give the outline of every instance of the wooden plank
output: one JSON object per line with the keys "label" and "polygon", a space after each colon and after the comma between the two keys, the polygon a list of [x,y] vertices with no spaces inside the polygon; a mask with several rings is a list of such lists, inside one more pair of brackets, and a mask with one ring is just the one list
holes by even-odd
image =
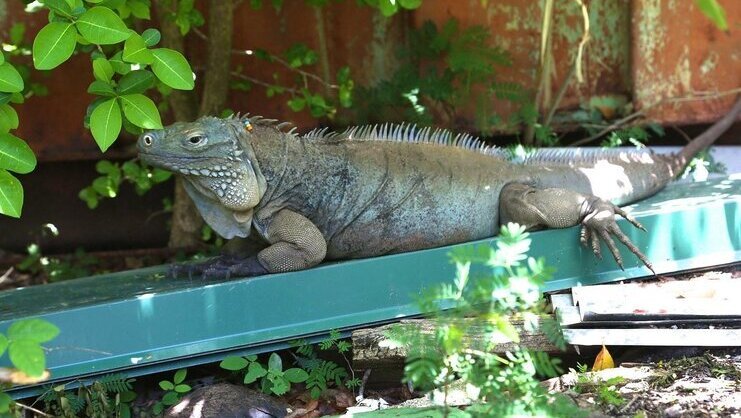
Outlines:
{"label": "wooden plank", "polygon": [[[389,361],[406,358],[407,350],[403,347],[392,346],[385,334],[394,324],[371,328],[361,329],[352,332],[353,350],[353,362],[371,363]],[[536,350],[550,352],[556,352],[560,351],[546,336],[538,332],[534,333],[523,331],[523,322],[519,320],[512,320],[513,325],[520,333],[520,345]],[[463,336],[464,344],[473,346],[483,344],[484,330],[481,325],[470,323],[466,325],[469,331]],[[435,328],[434,322],[426,319],[410,319],[400,321],[400,325],[407,325],[415,327],[426,333],[433,333]],[[516,344],[503,337],[496,346],[494,352],[501,353],[514,349]]]}
{"label": "wooden plank", "polygon": [[695,298],[721,300],[737,299],[741,290],[741,278],[732,278],[730,273],[710,272],[702,276],[687,280],[679,280],[623,283],[585,286],[578,286],[571,289],[572,297],[575,304],[580,304],[585,301],[608,300],[626,300],[640,296],[646,299],[662,299]]}
{"label": "wooden plank", "polygon": [[594,345],[625,346],[686,346],[709,347],[736,347],[741,346],[741,329],[645,329],[564,329],[564,335],[569,344],[588,346]]}
{"label": "wooden plank", "polygon": [[696,279],[645,283],[635,283],[582,287],[572,288],[573,301],[578,304],[581,318],[586,321],[594,321],[610,319],[619,319],[650,318],[654,319],[675,318],[726,318],[741,317],[741,279],[726,278],[722,279],[704,276]]}
{"label": "wooden plank", "polygon": [[566,293],[564,294],[558,294],[550,295],[551,303],[555,314],[557,314],[562,326],[573,325],[582,322],[581,315],[578,308],[575,305],[571,294]]}

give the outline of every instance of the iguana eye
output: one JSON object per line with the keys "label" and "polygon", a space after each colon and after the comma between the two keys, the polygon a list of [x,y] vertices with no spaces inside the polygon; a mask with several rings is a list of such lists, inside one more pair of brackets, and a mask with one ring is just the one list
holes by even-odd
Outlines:
{"label": "iguana eye", "polygon": [[200,135],[196,135],[188,138],[188,142],[192,145],[196,145],[201,144],[205,142],[205,137],[204,137]]}

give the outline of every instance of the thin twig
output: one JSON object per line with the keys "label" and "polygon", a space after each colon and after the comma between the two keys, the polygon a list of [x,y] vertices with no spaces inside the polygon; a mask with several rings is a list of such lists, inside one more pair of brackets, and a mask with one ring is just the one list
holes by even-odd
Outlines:
{"label": "thin twig", "polygon": [[[287,61],[276,55],[270,54],[271,61],[275,62],[290,70],[299,74],[302,76],[312,79],[322,84],[326,87],[332,89],[340,89],[338,85],[331,83],[317,75],[291,66]],[[250,57],[254,57],[253,51],[246,49],[232,49],[232,54]],[[192,31],[199,37],[204,40],[208,40],[208,36],[197,28],[193,28]]]}
{"label": "thin twig", "polygon": [[[236,71],[232,71],[230,74],[235,77],[243,79],[253,83],[264,87],[269,88],[275,87],[275,85],[269,83],[253,77],[240,73]],[[280,88],[284,90],[293,94],[301,94],[299,90],[290,87],[280,86]]]}
{"label": "thin twig", "polygon": [[657,106],[666,104],[686,102],[702,100],[710,100],[741,93],[741,88],[736,88],[730,90],[712,93],[708,92],[700,93],[696,93],[692,96],[688,96],[665,99],[655,102],[646,106],[642,109],[614,122],[595,134],[583,139],[577,141],[571,144],[571,146],[579,146],[593,141],[614,130],[619,128],[632,121],[644,115],[649,110]]}
{"label": "thin twig", "polygon": [[39,415],[46,417],[51,417],[53,418],[53,415],[48,414],[40,410],[24,404],[20,403],[16,403],[16,405],[23,409],[27,410]]}
{"label": "thin twig", "polygon": [[2,283],[8,279],[13,272],[14,271],[14,267],[11,266],[1,277],[0,275],[0,283]]}
{"label": "thin twig", "polygon": [[543,123],[544,126],[549,126],[561,100],[563,99],[569,83],[571,79],[574,75],[576,71],[576,61],[571,67],[565,79],[559,89],[555,98]]}
{"label": "thin twig", "polygon": [[688,143],[691,142],[692,138],[688,135],[676,125],[672,125],[669,127],[681,135]]}

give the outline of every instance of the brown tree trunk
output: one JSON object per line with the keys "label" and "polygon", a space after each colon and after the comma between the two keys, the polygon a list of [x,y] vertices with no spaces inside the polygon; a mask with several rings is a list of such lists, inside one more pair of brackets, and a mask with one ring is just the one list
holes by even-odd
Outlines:
{"label": "brown tree trunk", "polygon": [[199,115],[217,115],[224,109],[228,95],[232,49],[233,17],[235,6],[234,0],[211,0],[209,7],[209,34],[207,44],[207,59],[203,95],[200,105]]}
{"label": "brown tree trunk", "polygon": [[[192,121],[199,115],[216,114],[224,108],[228,94],[233,24],[234,0],[211,0],[209,4],[209,33],[206,68],[204,79],[202,99],[199,107],[197,98],[194,91],[173,91],[168,98],[176,121]],[[184,248],[195,247],[201,244],[200,238],[203,221],[183,186],[183,181],[179,176],[176,180],[174,195],[172,222],[168,247],[173,248]],[[185,51],[184,37],[180,34],[179,29],[168,15],[171,11],[167,6],[167,1],[157,0],[163,46],[180,51]]]}

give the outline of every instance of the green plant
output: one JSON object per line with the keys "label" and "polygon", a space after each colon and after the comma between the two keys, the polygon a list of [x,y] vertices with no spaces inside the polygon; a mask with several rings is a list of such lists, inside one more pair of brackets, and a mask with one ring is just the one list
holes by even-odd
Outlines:
{"label": "green plant", "polygon": [[296,362],[309,373],[306,382],[306,387],[310,392],[312,398],[317,399],[333,384],[337,387],[343,387],[353,390],[361,385],[361,381],[355,375],[347,355],[351,348],[351,344],[347,341],[340,339],[340,333],[336,330],[330,330],[330,336],[319,342],[318,346],[321,351],[335,350],[341,355],[347,366],[347,370],[333,361],[321,359],[314,345],[310,344],[305,340],[297,340],[290,343],[297,349]]}
{"label": "green plant", "polygon": [[118,194],[120,186],[123,182],[127,182],[133,185],[135,192],[139,195],[143,195],[155,185],[166,181],[172,177],[172,173],[168,171],[149,167],[137,160],[132,160],[121,163],[116,163],[105,160],[101,160],[96,165],[96,171],[101,175],[94,180],[91,186],[86,187],[80,191],[78,196],[87,204],[90,209],[95,209],[102,198],[115,198]]}
{"label": "green plant", "polygon": [[250,355],[242,357],[236,356],[231,356],[227,357],[220,363],[220,367],[227,370],[244,373],[243,384],[250,384],[260,380],[260,389],[267,394],[283,395],[289,391],[292,383],[298,383],[306,381],[309,376],[306,371],[300,368],[289,368],[284,370],[281,357],[276,353],[272,353],[269,357],[267,367],[260,363],[256,355]]}
{"label": "green plant", "polygon": [[454,121],[458,112],[473,105],[476,110],[477,129],[483,132],[490,132],[493,126],[503,123],[490,107],[491,96],[521,104],[527,99],[526,91],[519,84],[503,82],[497,79],[498,68],[511,65],[508,54],[491,43],[489,28],[478,26],[461,28],[456,20],[450,19],[439,28],[434,22],[426,21],[420,28],[410,31],[408,45],[400,46],[398,53],[399,65],[397,70],[388,78],[373,86],[357,87],[357,120],[361,122],[394,121],[416,122],[422,124],[430,124],[435,120],[449,124]]}
{"label": "green plant", "polygon": [[[42,319],[35,318],[20,320],[12,323],[5,334],[0,333],[0,357],[7,351],[10,362],[24,375],[12,378],[8,383],[26,383],[42,381],[49,377],[46,368],[46,358],[41,344],[53,340],[59,333],[59,329],[54,325]],[[0,414],[5,414],[9,412],[13,404],[12,398],[3,391],[4,387],[0,387]]]}
{"label": "green plant", "polygon": [[[408,348],[404,379],[420,389],[429,390],[436,388],[446,393],[453,382],[460,380],[477,388],[474,405],[465,411],[473,416],[510,416],[547,414],[551,416],[576,416],[580,414],[577,408],[563,397],[548,394],[539,383],[538,376],[552,376],[561,372],[560,360],[551,358],[546,354],[519,347],[502,355],[497,354],[492,350],[498,340],[519,342],[519,330],[511,322],[512,317],[521,319],[523,328],[529,330],[541,329],[561,347],[565,344],[558,325],[552,320],[543,322],[544,303],[539,289],[551,271],[542,259],[528,258],[526,254],[530,246],[529,234],[518,224],[503,225],[496,248],[485,245],[463,247],[452,252],[450,257],[456,266],[456,276],[453,282],[433,287],[419,299],[420,308],[433,322],[433,332],[426,332],[414,327],[396,326],[389,334],[389,339]],[[475,339],[466,338],[474,329],[483,336]]]}
{"label": "green plant", "polygon": [[[156,48],[161,36],[158,30],[150,28],[139,33],[131,29],[135,20],[150,19],[151,0],[44,0],[28,9],[32,11],[47,10],[49,22],[36,35],[31,50],[33,65],[37,70],[52,70],[67,61],[76,51],[90,55],[94,78],[87,92],[97,97],[89,106],[85,122],[101,150],[106,151],[118,137],[122,128],[136,135],[144,129],[162,128],[159,111],[154,102],[144,94],[156,87],[161,94],[168,95],[172,89],[191,90],[194,86],[193,73],[187,60],[178,51],[162,47]],[[23,190],[20,183],[9,171],[24,174],[33,170],[36,164],[35,156],[26,143],[8,132],[18,127],[18,116],[8,102],[21,103],[24,98],[25,82],[18,70],[0,53],[0,213],[16,217],[20,216],[23,202]],[[176,20],[187,33],[186,23],[198,18],[191,1],[179,1]],[[22,43],[24,27],[20,26],[11,33],[11,42]],[[31,92],[43,92],[36,84],[30,84]],[[92,196],[88,196],[87,202],[92,202]]]}
{"label": "green plant", "polygon": [[155,403],[152,409],[153,413],[157,415],[161,414],[165,408],[176,404],[181,398],[185,394],[192,390],[191,386],[184,383],[187,373],[187,369],[180,369],[175,372],[172,380],[163,380],[159,382],[160,388],[165,391],[165,392],[160,401]]}
{"label": "green plant", "polygon": [[135,400],[137,395],[133,390],[135,379],[129,378],[122,374],[108,374],[89,384],[81,384],[75,393],[66,389],[67,384],[58,385],[50,387],[39,397],[39,401],[44,402],[45,410],[59,417],[70,418],[75,418],[79,416],[92,417],[130,418],[132,414],[131,403]]}
{"label": "green plant", "polygon": [[626,381],[621,375],[606,380],[588,375],[588,366],[578,364],[577,375],[577,381],[574,390],[578,393],[591,393],[595,395],[599,404],[606,406],[621,406],[626,402],[618,390],[617,387]]}
{"label": "green plant", "polygon": [[95,257],[86,253],[83,249],[79,248],[72,255],[65,257],[52,257],[44,255],[42,249],[42,242],[47,236],[56,237],[60,234],[57,228],[54,224],[47,223],[42,226],[41,231],[36,240],[27,246],[27,255],[21,262],[16,265],[18,271],[26,272],[34,275],[43,274],[48,281],[53,282],[71,279],[90,275],[95,267],[99,264],[99,260]]}

